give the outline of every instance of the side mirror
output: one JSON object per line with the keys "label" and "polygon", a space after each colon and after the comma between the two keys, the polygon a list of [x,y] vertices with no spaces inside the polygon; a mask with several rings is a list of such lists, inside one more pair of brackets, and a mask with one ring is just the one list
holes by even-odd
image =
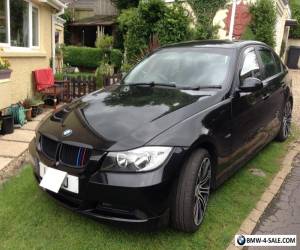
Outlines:
{"label": "side mirror", "polygon": [[244,80],[239,88],[242,92],[254,92],[263,88],[263,84],[261,80],[257,78],[253,77],[249,77]]}

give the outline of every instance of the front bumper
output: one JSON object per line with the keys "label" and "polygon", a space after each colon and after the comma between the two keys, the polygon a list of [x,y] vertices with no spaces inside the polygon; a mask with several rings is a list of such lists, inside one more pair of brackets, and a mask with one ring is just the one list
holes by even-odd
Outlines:
{"label": "front bumper", "polygon": [[[154,171],[142,173],[124,173],[104,172],[97,170],[92,173],[87,170],[76,174],[79,178],[79,194],[74,194],[65,190],[61,189],[58,194],[45,190],[50,195],[69,209],[102,221],[112,221],[120,223],[142,224],[147,223],[147,227],[151,224],[160,226],[168,223],[171,198],[173,185],[180,168],[184,153],[184,149],[178,148],[174,152],[166,165],[161,167]],[[29,148],[30,153],[34,163],[34,174],[38,184],[41,180],[39,173],[39,162],[42,162],[48,166],[69,172],[65,166],[61,166],[56,163],[52,163],[47,160],[42,153],[36,150],[35,142],[32,141]],[[92,161],[90,164],[95,165]]]}

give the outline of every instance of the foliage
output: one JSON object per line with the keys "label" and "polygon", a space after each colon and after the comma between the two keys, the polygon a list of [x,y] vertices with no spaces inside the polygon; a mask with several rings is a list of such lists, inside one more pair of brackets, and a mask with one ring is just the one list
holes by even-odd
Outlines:
{"label": "foliage", "polygon": [[139,0],[112,0],[113,3],[119,10],[126,9],[133,7],[137,7],[139,2]]}
{"label": "foliage", "polygon": [[95,48],[84,47],[70,46],[66,46],[64,49],[64,63],[70,64],[72,66],[82,67],[91,68],[96,68],[99,66],[99,62],[102,60],[103,56],[103,51],[99,49]]}
{"label": "foliage", "polygon": [[0,57],[0,70],[7,69],[9,69],[10,65],[9,61],[7,59]]}
{"label": "foliage", "polygon": [[104,83],[105,77],[111,75],[113,70],[111,66],[107,63],[106,62],[102,62],[97,69],[95,73],[96,80],[97,86],[98,88],[102,88]]}
{"label": "foliage", "polygon": [[191,32],[189,28],[188,28],[190,23],[190,19],[186,17],[185,10],[180,4],[174,4],[167,8],[166,9],[164,14],[164,18],[160,19],[157,24],[157,26],[155,30],[159,38],[159,41],[161,45],[177,42],[183,41],[189,39],[191,36]]}
{"label": "foliage", "polygon": [[96,39],[95,46],[100,49],[108,49],[112,48],[113,42],[113,37],[108,35],[103,35],[101,36]]}
{"label": "foliage", "polygon": [[254,40],[260,41],[265,43],[273,47],[275,46],[275,35],[276,15],[276,11],[274,3],[272,0],[258,0],[258,1],[250,6],[250,12],[252,16],[251,23],[250,21],[249,27],[252,32],[254,36]]}
{"label": "foliage", "polygon": [[119,26],[124,35],[124,45],[128,63],[135,63],[135,58],[139,58],[141,54],[149,48],[154,36],[158,36],[159,44],[163,45],[169,43],[179,42],[188,39],[190,34],[189,23],[189,19],[185,14],[183,7],[178,2],[169,7],[161,0],[141,0],[137,8],[134,8],[123,10],[118,19]]}
{"label": "foliage", "polygon": [[[6,58],[0,57],[0,70],[7,69],[10,67],[10,63],[9,62]],[[0,51],[1,52],[4,50],[1,48]]]}
{"label": "foliage", "polygon": [[64,14],[59,17],[63,18],[66,22],[64,26],[64,41],[66,45],[70,45],[71,43],[71,31],[70,24],[71,24],[73,20],[72,13],[70,9],[66,9]]}
{"label": "foliage", "polygon": [[255,40],[255,36],[250,27],[248,25],[244,33],[242,34],[241,39],[244,40]]}
{"label": "foliage", "polygon": [[202,40],[205,39],[211,39],[216,38],[217,35],[216,35],[218,27],[213,26],[213,20],[217,11],[225,6],[227,0],[209,0],[211,1],[203,0],[188,0],[187,2],[189,3],[194,11],[197,18],[197,22],[195,31],[194,35],[194,39]]}
{"label": "foliage", "polygon": [[123,59],[123,54],[120,50],[116,49],[112,49],[110,52],[110,63],[118,72],[119,68],[120,70],[122,65]]}
{"label": "foliage", "polygon": [[294,27],[291,27],[290,32],[290,38],[299,39],[300,39],[300,4],[299,0],[291,0],[290,3],[292,11],[292,15],[298,22],[298,26]]}
{"label": "foliage", "polygon": [[79,67],[90,68],[94,69],[98,67],[102,61],[104,61],[108,63],[113,64],[116,69],[119,70],[122,64],[123,56],[122,58],[122,53],[120,50],[114,49],[105,50],[103,49],[86,47],[66,46],[64,48],[64,62],[74,67]]}

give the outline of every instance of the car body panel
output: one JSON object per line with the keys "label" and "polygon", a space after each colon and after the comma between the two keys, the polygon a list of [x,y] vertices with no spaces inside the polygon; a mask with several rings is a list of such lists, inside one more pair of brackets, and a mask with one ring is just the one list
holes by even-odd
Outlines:
{"label": "car body panel", "polygon": [[[78,195],[63,191],[58,194],[47,192],[53,197],[82,213],[96,218],[132,222],[145,222],[163,215],[168,217],[174,186],[186,159],[195,148],[204,147],[209,151],[214,159],[214,188],[221,183],[276,136],[281,126],[280,120],[285,102],[292,98],[290,77],[284,65],[281,73],[273,77],[263,80],[263,88],[254,92],[242,92],[239,88],[241,83],[239,74],[243,60],[243,51],[249,47],[258,48],[266,44],[254,42],[205,41],[207,42],[194,42],[172,45],[166,48],[187,47],[229,48],[232,52],[231,70],[222,89],[186,90],[164,86],[134,86],[118,85],[87,95],[56,111],[44,120],[37,130],[37,135],[30,145],[30,153],[34,159],[34,173],[39,183],[39,162],[79,177],[80,190]],[[104,171],[101,166],[108,152],[125,151],[145,146],[167,146],[173,148],[169,157],[159,168],[146,172],[132,172]],[[56,159],[49,159],[42,151],[40,145],[40,136],[46,136],[59,143],[89,148],[92,152],[87,166],[81,167],[68,166]],[[260,74],[264,73],[261,60],[259,60]]]}

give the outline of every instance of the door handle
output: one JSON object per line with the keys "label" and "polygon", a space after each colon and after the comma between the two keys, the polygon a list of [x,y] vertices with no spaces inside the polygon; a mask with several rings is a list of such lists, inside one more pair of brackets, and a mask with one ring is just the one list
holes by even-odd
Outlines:
{"label": "door handle", "polygon": [[270,94],[264,94],[262,98],[263,100],[267,100],[270,96]]}

